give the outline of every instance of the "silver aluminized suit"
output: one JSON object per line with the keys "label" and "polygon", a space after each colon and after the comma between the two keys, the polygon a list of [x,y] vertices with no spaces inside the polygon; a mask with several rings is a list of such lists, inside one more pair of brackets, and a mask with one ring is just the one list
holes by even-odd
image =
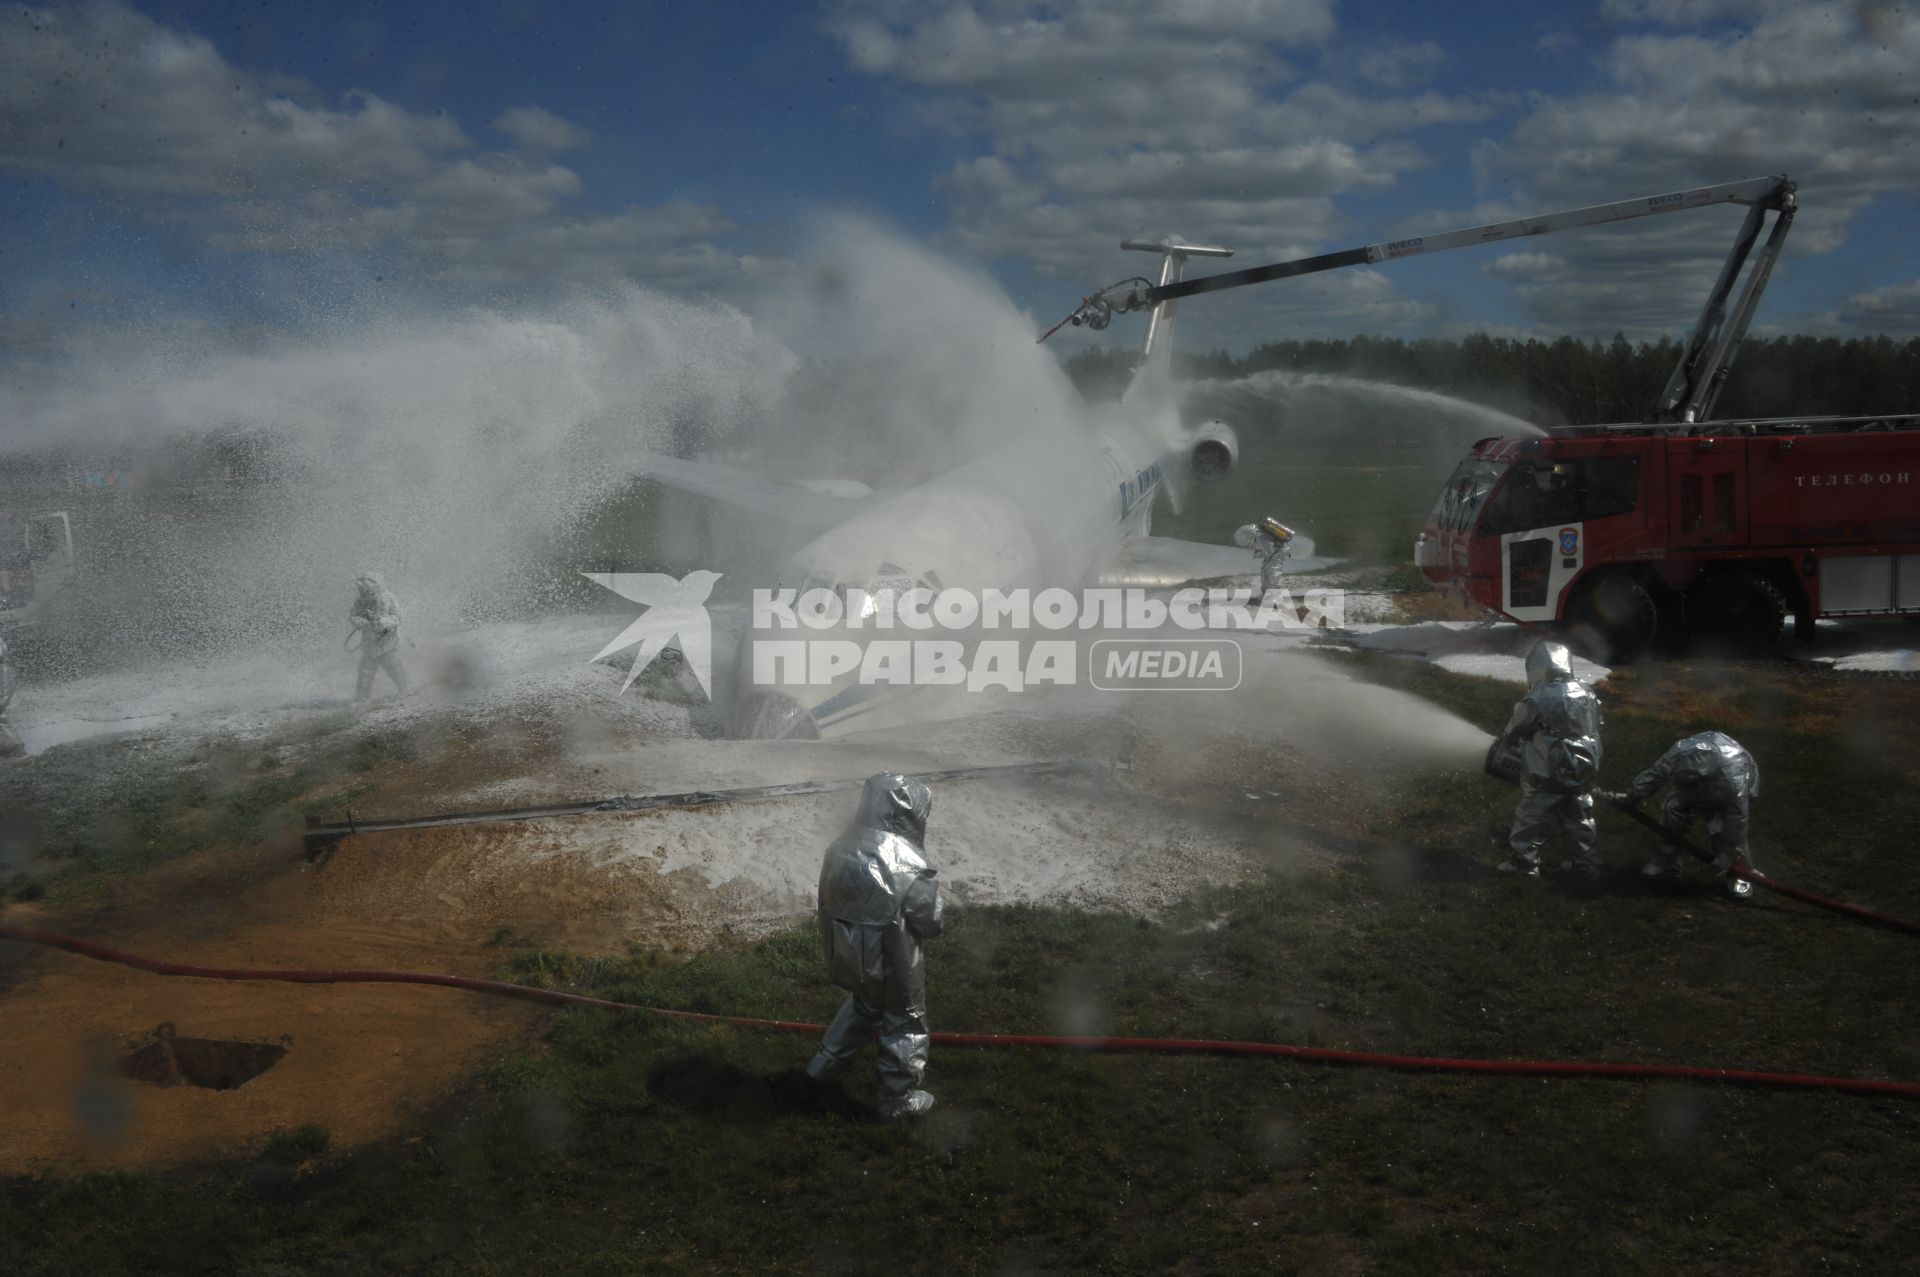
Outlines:
{"label": "silver aluminized suit", "polygon": [[356,580],[358,594],[350,613],[350,621],[360,633],[359,645],[360,659],[356,688],[356,699],[364,700],[370,696],[378,670],[384,668],[402,694],[408,690],[408,680],[399,656],[400,634],[400,615],[397,601],[377,573],[368,572]]}
{"label": "silver aluminized suit", "polygon": [[[1727,874],[1736,859],[1751,869],[1752,863],[1748,840],[1751,800],[1758,793],[1760,777],[1756,760],[1737,742],[1720,731],[1708,731],[1680,740],[1632,782],[1623,797],[1633,804],[1644,801],[1670,782],[1672,789],[1662,806],[1661,824],[1676,837],[1684,837],[1696,817],[1705,818],[1712,845],[1714,868],[1725,877],[1729,891],[1738,896],[1748,895],[1751,888]],[[1670,879],[1679,875],[1681,851],[1676,845],[1663,841],[1643,873],[1651,879]]]}
{"label": "silver aluminized suit", "polygon": [[919,1089],[928,1057],[924,956],[920,943],[939,935],[943,927],[942,904],[934,872],[925,861],[923,844],[933,796],[927,786],[898,774],[882,773],[867,780],[855,822],[825,853],[819,883],[819,924],[829,980],[849,994],[807,1071],[815,1080],[826,1081],[840,1074],[863,1045],[877,1036],[884,1110],[891,1116],[923,1112],[933,1099]]}
{"label": "silver aluminized suit", "polygon": [[4,639],[0,639],[0,758],[14,757],[25,753],[24,742],[7,721],[8,707],[17,685],[16,672],[8,652]]}
{"label": "silver aluminized suit", "polygon": [[1543,640],[1530,651],[1525,664],[1531,690],[1515,705],[1501,740],[1521,745],[1522,793],[1516,806],[1509,839],[1513,857],[1508,866],[1523,872],[1538,872],[1542,849],[1556,828],[1563,839],[1575,873],[1592,880],[1599,874],[1592,789],[1601,763],[1601,735],[1604,719],[1599,699],[1588,686],[1573,677],[1570,653],[1564,645]]}
{"label": "silver aluminized suit", "polygon": [[1257,523],[1242,526],[1234,533],[1234,540],[1237,545],[1250,549],[1262,559],[1261,576],[1262,592],[1282,588],[1284,568],[1294,531],[1270,517],[1266,517]]}

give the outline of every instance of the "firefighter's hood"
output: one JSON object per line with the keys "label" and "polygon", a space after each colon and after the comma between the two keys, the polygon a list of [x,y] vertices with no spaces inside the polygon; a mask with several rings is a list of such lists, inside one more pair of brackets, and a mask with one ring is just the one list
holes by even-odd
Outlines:
{"label": "firefighter's hood", "polygon": [[1563,644],[1550,641],[1541,641],[1528,653],[1525,664],[1529,687],[1537,688],[1546,683],[1570,680],[1573,676],[1569,649]]}
{"label": "firefighter's hood", "polygon": [[858,825],[894,834],[910,840],[916,847],[923,847],[927,822],[932,804],[931,789],[924,784],[897,773],[882,773],[869,778],[865,785]]}

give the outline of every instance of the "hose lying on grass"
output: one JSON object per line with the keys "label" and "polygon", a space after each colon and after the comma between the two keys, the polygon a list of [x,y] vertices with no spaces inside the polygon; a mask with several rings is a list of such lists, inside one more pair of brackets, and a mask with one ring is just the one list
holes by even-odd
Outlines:
{"label": "hose lying on grass", "polygon": [[[1549,1077],[1591,1077],[1710,1081],[1803,1090],[1832,1090],[1871,1096],[1920,1097],[1920,1083],[1689,1066],[1569,1061],[1440,1058],[1241,1041],[934,1032],[932,1042],[955,1047],[1037,1047],[1099,1052],[1198,1054],[1278,1057],[1315,1063],[1415,1071]],[[164,976],[221,980],[321,984],[378,983],[442,987],[557,1006],[587,1006],[748,1028],[815,1035],[825,1032],[822,1024],[711,1014],[644,1006],[505,982],[443,974],[372,970],[249,970],[203,967],[146,958],[57,933],[0,924],[0,939],[47,947]]]}
{"label": "hose lying on grass", "polygon": [[[1828,898],[1777,881],[1737,860],[1730,869],[1732,873],[1760,888],[1850,918],[1912,935],[1920,935],[1920,925],[1898,917]],[[1714,859],[1710,853],[1665,829],[1660,822],[1636,806],[1622,803],[1614,808],[1700,860],[1712,864]]]}

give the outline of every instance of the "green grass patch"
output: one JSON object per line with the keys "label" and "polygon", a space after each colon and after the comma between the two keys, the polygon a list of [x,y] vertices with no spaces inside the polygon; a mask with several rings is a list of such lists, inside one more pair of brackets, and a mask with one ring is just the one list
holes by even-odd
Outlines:
{"label": "green grass patch", "polygon": [[190,853],[263,845],[295,850],[307,816],[329,816],[375,788],[374,778],[385,768],[415,758],[416,744],[404,731],[364,734],[344,729],[350,718],[324,718],[297,740],[244,747],[216,740],[181,749],[138,736],[74,742],[0,767],[0,872],[0,888],[17,899],[35,899],[52,891],[56,900],[96,874],[136,874]]}
{"label": "green grass patch", "polygon": [[330,1133],[326,1127],[318,1124],[307,1124],[296,1128],[277,1132],[270,1137],[263,1147],[260,1156],[262,1161],[282,1165],[298,1165],[324,1154],[330,1145]]}
{"label": "green grass patch", "polygon": [[1358,565],[1410,565],[1413,542],[1449,475],[1466,451],[1466,446],[1443,434],[1430,443],[1372,443],[1358,452],[1350,446],[1288,446],[1285,430],[1275,427],[1242,432],[1242,457],[1227,480],[1195,486],[1184,511],[1176,514],[1163,494],[1153,513],[1154,534],[1213,544],[1230,544],[1234,528],[1269,514],[1313,537],[1318,554],[1339,557]]}

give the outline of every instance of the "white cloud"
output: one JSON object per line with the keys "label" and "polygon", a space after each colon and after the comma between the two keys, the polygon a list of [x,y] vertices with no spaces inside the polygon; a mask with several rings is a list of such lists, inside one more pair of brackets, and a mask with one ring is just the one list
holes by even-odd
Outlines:
{"label": "white cloud", "polygon": [[1602,0],[1601,16],[1609,21],[1625,23],[1651,23],[1669,26],[1697,26],[1725,19],[1750,20],[1762,12],[1784,8],[1794,0]]}
{"label": "white cloud", "polygon": [[1402,90],[1425,82],[1447,64],[1448,58],[1440,46],[1431,42],[1413,43],[1392,38],[1380,44],[1371,46],[1361,53],[1357,62],[1358,73],[1368,81],[1392,90]]}
{"label": "white cloud", "polygon": [[1832,318],[1839,327],[1870,333],[1920,334],[1920,278],[1848,296],[1840,305]]}
{"label": "white cloud", "polygon": [[518,106],[504,111],[494,121],[493,126],[510,137],[521,146],[532,150],[553,151],[577,148],[586,144],[590,136],[587,131],[555,114],[537,106]]}
{"label": "white cloud", "polygon": [[[921,118],[982,141],[982,153],[958,163],[942,183],[951,203],[950,243],[980,257],[1025,259],[1040,274],[1088,286],[1141,264],[1116,256],[1112,244],[1124,236],[1173,232],[1230,245],[1252,260],[1317,251],[1337,235],[1355,234],[1337,203],[1344,196],[1380,191],[1431,162],[1410,135],[1430,125],[1484,120],[1512,103],[1501,95],[1406,92],[1444,61],[1438,47],[1397,42],[1352,54],[1330,48],[1336,24],[1325,0],[1070,1],[1043,6],[1005,0],[926,7],[872,0],[840,5],[829,22],[856,68],[904,87]],[[1385,299],[1358,283],[1316,285],[1311,305],[1285,301],[1209,303],[1224,315],[1315,315],[1320,323],[1370,325],[1388,313]],[[1304,79],[1296,62],[1319,59],[1334,73],[1371,83],[1366,93],[1322,79]],[[1409,302],[1390,317],[1396,325],[1418,305]]]}
{"label": "white cloud", "polygon": [[[1610,6],[1610,16],[1685,25],[1736,15],[1750,24],[1702,34],[1685,31],[1628,31],[1606,47],[1599,64],[1606,81],[1600,90],[1563,96],[1541,95],[1507,137],[1474,147],[1475,176],[1508,210],[1536,212],[1782,172],[1798,181],[1800,210],[1775,279],[1789,279],[1809,258],[1845,244],[1854,216],[1876,200],[1920,190],[1920,94],[1914,90],[1913,66],[1920,65],[1920,10],[1807,4],[1732,7],[1677,2]],[[1583,334],[1678,332],[1689,325],[1729,248],[1738,219],[1725,211],[1695,213],[1610,233],[1579,230],[1554,240],[1566,263],[1556,285],[1519,292],[1533,319]],[[1763,303],[1763,322],[1778,317]]]}
{"label": "white cloud", "polygon": [[1496,258],[1486,266],[1487,273],[1500,277],[1525,280],[1538,277],[1564,268],[1564,259],[1551,254],[1536,251],[1511,253]]}
{"label": "white cloud", "polygon": [[733,227],[717,210],[683,203],[599,215],[576,207],[585,195],[578,174],[544,156],[586,142],[585,131],[536,105],[505,109],[493,123],[519,145],[518,151],[483,150],[447,114],[414,112],[359,89],[328,103],[305,86],[255,73],[226,60],[208,39],[168,28],[120,4],[0,11],[0,170],[44,174],[67,189],[114,200],[123,211],[185,224],[218,250],[255,253],[351,253],[368,255],[392,276],[459,285],[548,285],[626,277],[724,289],[743,275],[742,260],[710,242]]}

